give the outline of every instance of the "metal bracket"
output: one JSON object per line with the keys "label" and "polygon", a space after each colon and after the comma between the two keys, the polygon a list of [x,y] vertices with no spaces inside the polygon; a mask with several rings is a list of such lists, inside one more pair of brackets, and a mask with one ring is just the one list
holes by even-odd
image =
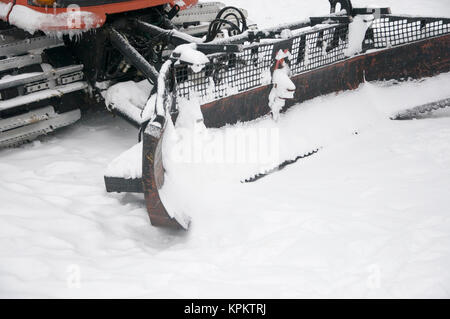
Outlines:
{"label": "metal bracket", "polygon": [[332,14],[336,13],[336,10],[337,4],[340,4],[341,8],[341,10],[346,10],[347,14],[347,15],[351,15],[353,11],[353,7],[351,1],[349,0],[329,0],[331,8],[330,9],[330,13]]}

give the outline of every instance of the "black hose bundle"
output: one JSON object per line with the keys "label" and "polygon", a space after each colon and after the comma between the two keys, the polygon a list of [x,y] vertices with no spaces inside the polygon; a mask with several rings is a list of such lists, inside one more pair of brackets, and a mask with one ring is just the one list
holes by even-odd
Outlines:
{"label": "black hose bundle", "polygon": [[[205,42],[210,42],[214,40],[217,36],[224,26],[230,27],[232,31],[237,32],[235,33],[240,34],[244,32],[248,29],[247,22],[245,15],[241,10],[235,7],[229,6],[222,9],[218,14],[215,20],[211,21]],[[230,20],[229,18],[233,18]],[[231,21],[234,20],[235,22]]]}

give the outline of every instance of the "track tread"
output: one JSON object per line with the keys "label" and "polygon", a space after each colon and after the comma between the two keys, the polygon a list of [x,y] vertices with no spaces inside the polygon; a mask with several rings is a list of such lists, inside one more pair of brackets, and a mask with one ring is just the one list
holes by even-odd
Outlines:
{"label": "track tread", "polygon": [[291,160],[287,160],[282,163],[274,168],[273,168],[262,173],[257,174],[254,176],[244,180],[240,182],[242,183],[252,183],[257,181],[272,174],[284,169],[285,168],[298,162],[299,160],[308,158],[318,153],[322,148],[321,147],[313,150],[312,151],[296,157],[296,158]]}
{"label": "track tread", "polygon": [[390,119],[395,120],[409,120],[414,119],[420,116],[422,116],[428,113],[449,107],[450,107],[450,98],[446,98],[448,99],[445,99],[426,104],[409,109],[402,111]]}

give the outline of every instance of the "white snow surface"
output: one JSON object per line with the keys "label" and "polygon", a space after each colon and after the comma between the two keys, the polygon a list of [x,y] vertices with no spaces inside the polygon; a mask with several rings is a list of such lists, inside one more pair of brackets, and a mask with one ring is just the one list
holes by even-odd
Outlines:
{"label": "white snow surface", "polygon": [[136,179],[142,177],[142,157],[143,145],[141,141],[135,145],[128,150],[123,153],[114,160],[109,164],[105,173],[105,176],[110,177],[117,177],[127,179]]}
{"label": "white snow surface", "polygon": [[[249,9],[249,19],[257,23],[259,27],[271,27],[279,24],[295,22],[313,16],[322,16],[329,13],[330,8],[329,1],[318,0],[314,1],[298,0],[299,1],[291,0],[276,1],[270,0],[225,0],[224,2],[229,5],[238,6]],[[393,14],[406,14],[422,16],[450,17],[450,6],[447,0],[431,0],[427,1],[413,0],[352,0],[353,7],[391,7]]]}
{"label": "white snow surface", "polygon": [[[207,130],[206,136],[215,141],[240,128],[278,128],[281,139],[279,159],[290,158],[303,150],[304,145],[319,144],[324,147],[318,154],[253,184],[240,184],[236,179],[245,169],[236,165],[172,163],[168,170],[178,187],[177,203],[181,203],[193,219],[189,232],[175,232],[150,227],[142,196],[127,194],[106,194],[103,182],[104,168],[122,152],[137,143],[137,131],[124,121],[105,112],[91,112],[79,123],[21,148],[0,151],[0,298],[23,297],[145,297],[166,298],[234,297],[238,298],[347,297],[427,297],[450,298],[450,196],[450,110],[443,110],[421,120],[397,122],[389,121],[388,116],[401,109],[450,96],[450,73],[435,78],[398,84],[365,83],[358,90],[320,97],[297,106],[274,123],[270,118],[221,130]],[[229,3],[249,8],[251,18],[266,26],[328,12],[328,2],[289,0],[276,3],[267,0],[225,1]],[[391,5],[395,13],[450,16],[448,1],[396,0],[359,0],[354,5]],[[251,164],[244,172],[258,167]]]}

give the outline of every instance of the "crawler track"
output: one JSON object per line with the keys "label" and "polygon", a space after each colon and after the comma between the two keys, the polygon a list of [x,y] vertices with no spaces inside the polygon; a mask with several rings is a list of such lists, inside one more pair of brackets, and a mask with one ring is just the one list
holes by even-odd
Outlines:
{"label": "crawler track", "polygon": [[413,119],[431,112],[441,109],[446,109],[444,108],[450,107],[450,98],[449,98],[441,100],[426,104],[402,111],[392,118],[394,120],[408,120]]}
{"label": "crawler track", "polygon": [[62,127],[72,124],[81,118],[81,113],[78,104],[88,85],[84,80],[83,65],[77,64],[69,58],[63,42],[57,38],[46,36],[42,34],[31,35],[22,30],[12,27],[6,27],[0,31],[0,148],[17,146]]}

